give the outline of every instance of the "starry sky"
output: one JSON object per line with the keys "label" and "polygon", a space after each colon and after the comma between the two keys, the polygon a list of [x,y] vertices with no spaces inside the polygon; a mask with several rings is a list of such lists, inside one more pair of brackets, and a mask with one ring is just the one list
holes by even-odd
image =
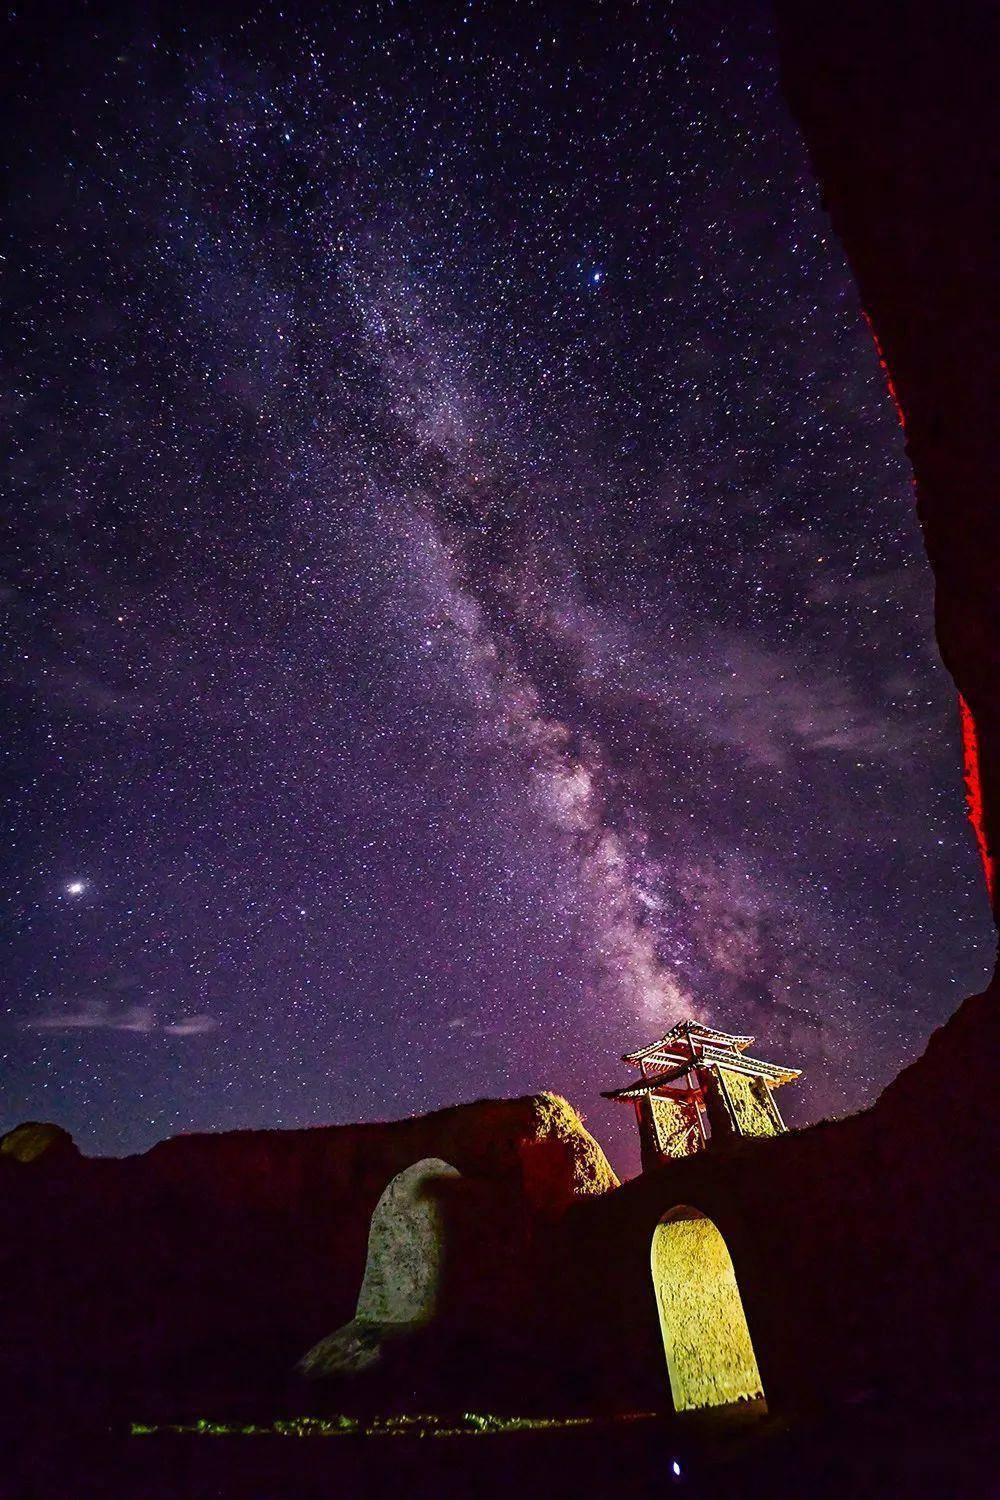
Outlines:
{"label": "starry sky", "polygon": [[6,782],[2,1128],[25,1118],[58,1119],[88,1151],[132,1152],[176,1131],[392,1118],[458,1101],[554,1088],[575,1102],[622,1171],[636,1170],[632,1112],[598,1097],[628,1075],[618,1056],[686,1015],[758,1037],[757,1052],[806,1070],[779,1098],[792,1123],[865,1105],[989,970],[992,931],[962,796],[955,694],[933,646],[931,598],[901,434],[848,271],[779,91],[770,14],[754,4],[398,4],[193,7],[44,2],[10,16],[4,418],[13,453],[12,536],[2,558]]}

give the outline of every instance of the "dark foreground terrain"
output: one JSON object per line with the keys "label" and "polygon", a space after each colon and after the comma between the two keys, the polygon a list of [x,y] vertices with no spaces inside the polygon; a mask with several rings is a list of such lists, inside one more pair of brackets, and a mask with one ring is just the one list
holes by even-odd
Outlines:
{"label": "dark foreground terrain", "polygon": [[[997,983],[967,1003],[868,1113],[740,1151],[682,1163],[618,1190],[556,1101],[506,1101],[417,1121],[344,1132],[268,1132],[168,1143],[129,1163],[89,1163],[56,1137],[38,1159],[7,1162],[4,1255],[4,1496],[141,1497],[471,1496],[560,1494],[641,1496],[675,1488],[706,1496],[991,1496],[997,1493],[990,1419],[997,1388],[995,1291]],[[898,392],[936,586],[938,642],[965,703],[968,796],[989,878],[994,877],[1000,802],[1000,638],[993,357],[983,313],[991,280],[992,183],[982,147],[995,138],[991,14],[986,7],[778,0],[783,81]],[[606,1411],[666,1390],[649,1277],[649,1237],[664,1210],[690,1203],[718,1220],[733,1253],[774,1417],[730,1430],[659,1419],[460,1437],[128,1435],[129,1422],[150,1417],[142,1392],[168,1383],[190,1403],[214,1384],[274,1379],[353,1312],[373,1204],[394,1171],[430,1154],[454,1164],[489,1210],[495,1261],[455,1255],[463,1301],[498,1353],[476,1372],[485,1391],[504,1357],[517,1389],[543,1391],[557,1412],[600,1399]]]}
{"label": "dark foreground terrain", "polygon": [[341,1437],[81,1434],[73,1438],[39,1435],[24,1441],[7,1471],[3,1493],[21,1500],[60,1496],[116,1500],[166,1500],[175,1497],[235,1497],[239,1500],[310,1500],[315,1497],[574,1495],[687,1493],[693,1496],[853,1497],[986,1495],[994,1493],[989,1426],[986,1412],[911,1412],[905,1417],[872,1410],[844,1408],[825,1425],[790,1426],[769,1418],[731,1427],[686,1427],[661,1417],[596,1422],[589,1427],[482,1435]]}

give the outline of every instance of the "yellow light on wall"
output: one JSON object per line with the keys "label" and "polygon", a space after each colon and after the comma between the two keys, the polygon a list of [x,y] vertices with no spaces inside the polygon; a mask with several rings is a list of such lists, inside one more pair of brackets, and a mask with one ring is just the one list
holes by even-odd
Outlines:
{"label": "yellow light on wall", "polygon": [[677,1208],[655,1227],[652,1243],[651,1266],[674,1406],[678,1412],[751,1400],[763,1401],[762,1385],[732,1261],[725,1240],[713,1222],[695,1209]]}

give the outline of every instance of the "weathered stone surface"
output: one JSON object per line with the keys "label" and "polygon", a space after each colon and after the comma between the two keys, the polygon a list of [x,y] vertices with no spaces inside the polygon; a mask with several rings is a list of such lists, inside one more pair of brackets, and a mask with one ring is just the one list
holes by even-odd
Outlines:
{"label": "weathered stone surface", "polygon": [[441,1185],[461,1179],[457,1170],[438,1158],[425,1158],[397,1175],[384,1191],[373,1214],[368,1243],[368,1255],[357,1308],[357,1317],[380,1322],[410,1323],[430,1321],[436,1310],[443,1268],[447,1223]]}
{"label": "weathered stone surface", "polygon": [[462,1180],[455,1168],[438,1158],[424,1158],[393,1177],[375,1207],[368,1238],[368,1253],[354,1320],[310,1349],[300,1363],[301,1371],[311,1377],[360,1371],[376,1364],[385,1340],[422,1327],[433,1319],[439,1303],[448,1245],[447,1191]]}
{"label": "weathered stone surface", "polygon": [[511,1100],[484,1100],[390,1123],[177,1136],[138,1156],[114,1160],[52,1150],[28,1166],[0,1152],[0,1187],[11,1228],[0,1239],[0,1315],[7,1377],[28,1404],[63,1400],[74,1410],[126,1399],[130,1414],[162,1410],[165,1383],[187,1411],[218,1410],[223,1392],[273,1391],[321,1336],[340,1328],[345,1358],[356,1367],[370,1349],[385,1350],[390,1324],[373,1340],[368,1326],[352,1329],[365,1269],[372,1215],[390,1180],[419,1161],[437,1157],[462,1175],[449,1285],[453,1322],[515,1336],[532,1295],[541,1238],[573,1202],[615,1188],[618,1178],[568,1102],[550,1093]]}
{"label": "weathered stone surface", "polygon": [[730,1255],[718,1228],[702,1215],[681,1210],[671,1220],[658,1224],[653,1235],[651,1265],[674,1406],[677,1412],[753,1400],[763,1396],[759,1372]]}
{"label": "weathered stone surface", "polygon": [[21,1163],[29,1163],[49,1154],[79,1154],[70,1134],[58,1125],[48,1122],[26,1122],[11,1130],[0,1139],[0,1154]]}
{"label": "weathered stone surface", "polygon": [[730,1119],[730,1133],[748,1137],[767,1137],[780,1133],[781,1127],[770,1091],[762,1080],[749,1078],[730,1069],[719,1068],[717,1080],[711,1080],[720,1095],[721,1110],[716,1112],[716,1118]]}
{"label": "weathered stone surface", "polygon": [[354,1318],[334,1333],[319,1342],[304,1356],[299,1365],[299,1372],[311,1379],[358,1374],[375,1366],[379,1361],[388,1340],[406,1330],[407,1325],[393,1324],[386,1325],[366,1319]]}

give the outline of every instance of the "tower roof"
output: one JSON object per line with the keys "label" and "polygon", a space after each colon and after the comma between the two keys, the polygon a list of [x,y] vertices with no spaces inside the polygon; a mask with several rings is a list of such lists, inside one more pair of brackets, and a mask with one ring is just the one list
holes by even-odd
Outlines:
{"label": "tower roof", "polygon": [[749,1076],[762,1078],[772,1089],[801,1077],[801,1071],[750,1056],[746,1051],[754,1037],[726,1033],[694,1020],[676,1022],[659,1041],[625,1055],[622,1060],[640,1068],[642,1076],[621,1088],[604,1095],[610,1098],[633,1099],[680,1080],[692,1067],[716,1065]]}
{"label": "tower roof", "polygon": [[660,1040],[622,1056],[623,1061],[636,1064],[660,1052],[677,1051],[678,1045],[708,1043],[731,1047],[741,1052],[754,1042],[754,1037],[726,1033],[694,1020],[676,1022]]}

